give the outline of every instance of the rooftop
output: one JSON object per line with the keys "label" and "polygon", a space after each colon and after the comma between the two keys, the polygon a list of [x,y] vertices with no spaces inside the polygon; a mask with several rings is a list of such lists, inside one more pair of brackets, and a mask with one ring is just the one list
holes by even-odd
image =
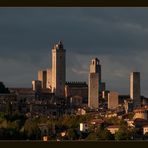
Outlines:
{"label": "rooftop", "polygon": [[119,128],[121,126],[117,125],[111,125],[106,128]]}
{"label": "rooftop", "polygon": [[10,92],[12,92],[20,94],[34,94],[34,90],[33,92],[32,88],[9,88]]}
{"label": "rooftop", "polygon": [[144,125],[143,128],[146,127],[148,128],[148,124],[146,125]]}
{"label": "rooftop", "polygon": [[92,122],[90,123],[99,124],[104,123],[104,120],[100,119],[94,119],[90,121]]}
{"label": "rooftop", "polygon": [[66,82],[66,86],[67,85],[71,87],[88,87],[87,83],[85,82],[79,82],[75,81],[73,82]]}

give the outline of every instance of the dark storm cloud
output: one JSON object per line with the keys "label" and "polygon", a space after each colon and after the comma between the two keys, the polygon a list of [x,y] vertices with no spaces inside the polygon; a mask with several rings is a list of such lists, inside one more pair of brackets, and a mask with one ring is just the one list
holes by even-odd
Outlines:
{"label": "dark storm cloud", "polygon": [[[142,27],[147,24],[147,20],[145,16],[145,10],[143,15],[143,10],[137,9],[139,10],[124,8],[125,9],[110,8],[106,9],[100,8],[92,9],[94,8],[82,8],[84,9],[76,8],[71,9],[67,8],[45,8],[47,9],[39,8],[33,8],[29,9],[25,8],[15,8],[17,9],[11,8],[9,11],[8,8],[1,10],[1,17],[3,13],[5,15],[2,17],[0,27],[2,31],[2,36],[0,36],[0,43],[3,48],[9,42],[10,47],[13,46],[18,51],[27,50],[31,50],[35,48],[36,50],[43,51],[50,46],[52,46],[53,42],[60,38],[64,40],[67,47],[72,48],[79,52],[84,53],[84,52],[89,54],[93,52],[106,53],[108,52],[108,54],[112,52],[120,54],[124,49],[133,50],[141,48],[141,49],[145,49],[148,47],[144,44],[147,42],[148,34],[146,30],[147,28]],[[139,19],[143,18],[141,22],[135,20],[135,15],[140,17],[136,18]]]}
{"label": "dark storm cloud", "polygon": [[1,80],[5,82],[9,86],[15,85],[20,86],[31,86],[31,80],[37,78],[37,73],[38,69],[45,69],[51,66],[51,49],[54,43],[61,39],[64,43],[64,46],[67,50],[67,80],[76,80],[87,81],[89,68],[89,63],[92,58],[97,57],[100,59],[102,66],[103,80],[107,82],[108,89],[116,90],[122,93],[129,93],[129,73],[132,71],[139,71],[143,74],[141,79],[142,83],[143,93],[148,95],[146,82],[148,73],[148,69],[146,65],[148,61],[147,58],[148,50],[148,9],[146,8],[0,8],[0,66],[1,70],[0,75]]}

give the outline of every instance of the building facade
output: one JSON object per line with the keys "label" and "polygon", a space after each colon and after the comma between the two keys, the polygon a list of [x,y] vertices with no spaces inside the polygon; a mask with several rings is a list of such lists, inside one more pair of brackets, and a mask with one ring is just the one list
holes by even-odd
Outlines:
{"label": "building facade", "polygon": [[80,131],[83,132],[87,132],[88,130],[88,123],[86,122],[82,122],[84,123],[80,123]]}
{"label": "building facade", "polygon": [[107,131],[108,130],[112,133],[110,134],[115,134],[119,129],[120,128],[119,125],[111,125],[107,127]]}
{"label": "building facade", "polygon": [[55,93],[56,96],[65,96],[65,87],[66,71],[66,50],[65,50],[61,41],[59,41],[59,43],[53,46],[55,47],[52,50],[52,92]]}
{"label": "building facade", "polygon": [[133,101],[134,105],[134,107],[139,107],[141,104],[140,87],[140,72],[132,72],[130,75],[130,97]]}
{"label": "building facade", "polygon": [[41,91],[42,86],[42,82],[38,80],[33,80],[32,83],[32,90],[35,91]]}
{"label": "building facade", "polygon": [[117,108],[119,103],[118,104],[119,101],[118,100],[119,94],[116,92],[112,92],[111,90],[108,94],[108,109],[116,109]]}
{"label": "building facade", "polygon": [[66,82],[65,87],[65,97],[68,97],[79,96],[83,98],[89,97],[88,96],[88,84],[87,86],[86,82]]}
{"label": "building facade", "polygon": [[41,81],[42,85],[42,88],[45,89],[47,84],[47,71],[45,70],[39,70],[38,73],[38,80]]}
{"label": "building facade", "polygon": [[47,69],[47,85],[46,83],[47,87],[47,88],[51,90],[52,88],[52,69]]}
{"label": "building facade", "polygon": [[139,118],[143,119],[148,120],[148,108],[143,108],[145,107],[141,108],[138,108],[134,110],[134,118],[133,116],[134,119]]}
{"label": "building facade", "polygon": [[144,125],[146,126],[143,126],[143,134],[144,136],[147,132],[148,134],[148,125]]}
{"label": "building facade", "polygon": [[99,94],[101,90],[100,83],[101,85],[101,67],[100,62],[96,57],[94,60],[93,58],[90,65],[90,69],[88,81],[88,106],[93,109],[98,109],[99,105]]}
{"label": "building facade", "polygon": [[106,89],[106,83],[105,82],[101,82],[101,91],[105,91]]}

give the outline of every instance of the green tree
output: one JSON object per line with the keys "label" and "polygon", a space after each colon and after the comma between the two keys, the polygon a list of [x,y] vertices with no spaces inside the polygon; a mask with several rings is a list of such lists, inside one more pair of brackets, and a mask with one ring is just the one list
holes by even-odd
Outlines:
{"label": "green tree", "polygon": [[7,121],[8,120],[4,119],[0,122],[0,128],[7,128]]}
{"label": "green tree", "polygon": [[114,136],[110,133],[111,132],[106,129],[103,130],[100,130],[97,135],[99,141],[100,140],[114,140]]}
{"label": "green tree", "polygon": [[148,139],[148,133],[147,131],[144,135],[144,139]]}
{"label": "green tree", "polygon": [[129,131],[128,130],[124,130],[120,128],[115,134],[115,140],[130,140],[131,139],[131,135]]}
{"label": "green tree", "polygon": [[89,134],[85,139],[85,140],[90,141],[97,141],[98,140],[98,136],[97,133],[93,132],[89,133]]}
{"label": "green tree", "polygon": [[127,130],[128,128],[127,122],[123,120],[121,120],[120,123],[120,128],[124,129],[122,130]]}
{"label": "green tree", "polygon": [[5,119],[5,113],[4,112],[0,112],[0,119]]}
{"label": "green tree", "polygon": [[76,140],[80,137],[79,136],[76,130],[74,129],[68,129],[67,132],[69,141],[70,140]]}
{"label": "green tree", "polygon": [[106,118],[106,122],[109,124],[116,125],[120,125],[120,121],[122,120],[117,117],[109,117],[111,118]]}
{"label": "green tree", "polygon": [[6,113],[8,116],[12,116],[12,105],[10,101],[9,100],[6,104]]}
{"label": "green tree", "polygon": [[10,93],[9,89],[5,87],[6,86],[2,83],[4,82],[0,82],[0,93]]}
{"label": "green tree", "polygon": [[41,138],[40,135],[40,130],[38,126],[36,121],[33,119],[27,119],[24,125],[24,133],[26,134],[27,138],[33,140],[31,139],[37,140],[35,139],[40,139]]}

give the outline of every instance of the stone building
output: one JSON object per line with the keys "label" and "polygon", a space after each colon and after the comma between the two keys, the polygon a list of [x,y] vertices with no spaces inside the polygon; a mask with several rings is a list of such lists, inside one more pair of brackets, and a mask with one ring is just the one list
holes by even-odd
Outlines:
{"label": "stone building", "polygon": [[118,125],[111,125],[107,127],[107,131],[108,130],[112,133],[110,134],[114,134],[119,130],[120,126]]}
{"label": "stone building", "polygon": [[82,98],[84,101],[88,96],[88,84],[87,86],[86,82],[66,82],[65,87],[65,97],[67,98],[71,97],[78,96]]}
{"label": "stone building", "polygon": [[133,112],[133,102],[130,100],[124,100],[124,105],[125,113]]}
{"label": "stone building", "polygon": [[32,83],[32,90],[34,91],[38,91],[36,92],[41,91],[42,87],[42,82],[38,80],[33,80]]}
{"label": "stone building", "polygon": [[47,88],[51,90],[52,88],[52,69],[47,69]]}
{"label": "stone building", "polygon": [[116,109],[118,107],[119,103],[118,99],[119,95],[117,92],[112,92],[111,90],[108,95],[108,109]]}
{"label": "stone building", "polygon": [[141,102],[140,87],[140,72],[132,72],[130,75],[130,97],[133,101],[134,105],[134,107],[138,107],[141,106]]}
{"label": "stone building", "polygon": [[144,136],[147,132],[148,134],[148,124],[146,125],[144,125],[143,128],[143,134]]}
{"label": "stone building", "polygon": [[80,123],[80,131],[83,132],[87,132],[88,130],[88,125],[90,125],[86,122],[82,122],[84,123]]}
{"label": "stone building", "polygon": [[143,119],[148,120],[148,106],[144,106],[146,107],[136,108],[134,111],[135,114],[133,118],[135,118],[133,119],[139,118]]}
{"label": "stone building", "polygon": [[101,92],[106,90],[106,83],[105,82],[101,82]]}
{"label": "stone building", "polygon": [[102,91],[102,95],[101,95],[103,99],[108,100],[108,97],[109,91],[105,90],[107,91]]}
{"label": "stone building", "polygon": [[93,109],[98,109],[99,107],[99,94],[101,91],[101,68],[100,61],[96,58],[91,60],[90,69],[88,81],[88,106]]}
{"label": "stone building", "polygon": [[38,73],[38,80],[41,81],[42,85],[42,88],[45,89],[47,84],[47,71],[45,70],[39,70]]}
{"label": "stone building", "polygon": [[12,108],[12,111],[16,111],[18,109],[18,105],[17,96],[16,94],[0,94],[0,112],[6,112],[7,111],[7,107],[8,103],[10,103]]}
{"label": "stone building", "polygon": [[66,51],[63,46],[63,44],[60,40],[59,43],[55,45],[54,46],[52,50],[52,92],[55,93],[56,96],[60,96],[61,97],[65,96],[65,90],[66,74]]}

